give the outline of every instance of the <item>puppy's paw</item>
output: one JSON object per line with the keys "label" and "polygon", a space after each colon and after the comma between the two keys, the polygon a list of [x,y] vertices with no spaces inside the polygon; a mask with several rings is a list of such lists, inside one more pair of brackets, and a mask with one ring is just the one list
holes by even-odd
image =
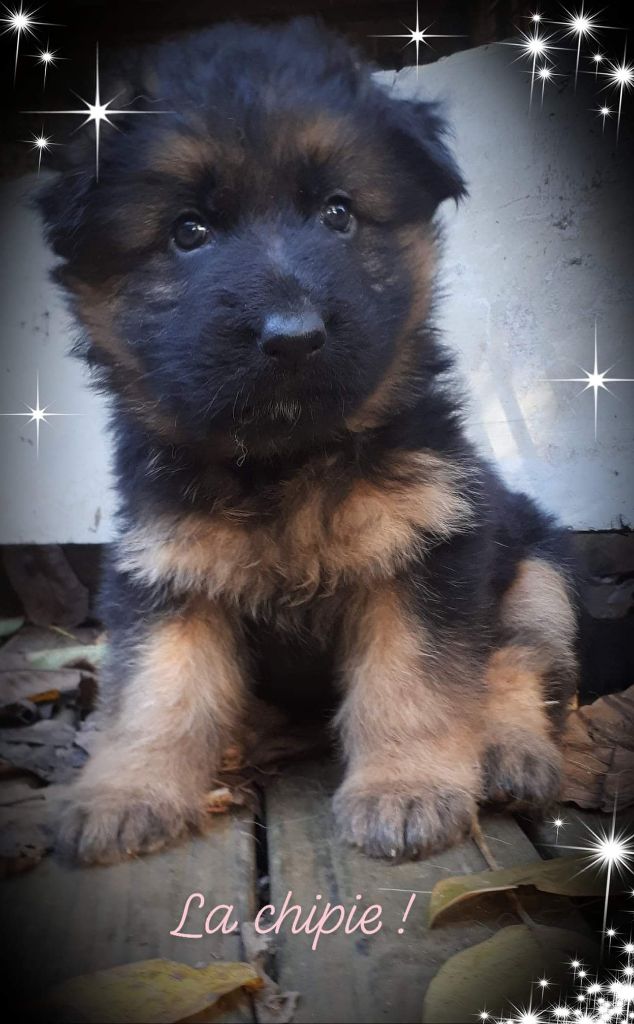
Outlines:
{"label": "puppy's paw", "polygon": [[68,799],[61,811],[56,840],[56,850],[64,859],[82,863],[115,863],[133,855],[155,851],[190,831],[202,828],[205,816],[201,801],[199,806],[168,794],[157,793],[155,787],[150,791],[105,785],[101,787],[77,787],[69,792]]}
{"label": "puppy's paw", "polygon": [[465,790],[422,784],[404,787],[401,780],[391,785],[388,779],[382,786],[367,786],[346,780],[334,796],[333,807],[340,837],[373,857],[414,858],[440,851],[461,841],[471,830],[478,810],[474,797]]}
{"label": "puppy's paw", "polygon": [[484,801],[509,805],[517,809],[533,809],[546,808],[558,800],[561,783],[561,757],[556,747],[550,740],[527,732],[515,733],[511,736],[493,743],[487,749],[484,760]]}

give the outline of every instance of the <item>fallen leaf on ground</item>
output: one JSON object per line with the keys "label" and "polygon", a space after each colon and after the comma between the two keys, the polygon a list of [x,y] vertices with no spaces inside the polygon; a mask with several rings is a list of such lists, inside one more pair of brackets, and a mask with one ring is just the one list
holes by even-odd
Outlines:
{"label": "fallen leaf on ground", "polygon": [[616,804],[621,809],[634,804],[634,685],[621,693],[606,695],[589,705],[581,706],[569,715],[563,739],[564,771],[561,799],[565,802],[573,803],[582,808],[611,812]]}
{"label": "fallen leaf on ground", "polygon": [[426,992],[422,1019],[425,1024],[452,1024],[476,1020],[479,1013],[486,1010],[492,1019],[506,1019],[513,1005],[520,1007],[529,1004],[535,992],[534,981],[545,973],[554,986],[568,980],[570,959],[578,956],[593,962],[596,950],[593,942],[582,935],[561,929],[521,924],[503,928],[491,938],[475,946],[463,950],[446,961],[432,980]]}
{"label": "fallen leaf on ground", "polygon": [[38,864],[53,845],[52,833],[45,823],[47,812],[42,804],[27,810],[23,807],[17,808],[10,813],[4,808],[0,814],[0,877],[4,878],[30,870]]}
{"label": "fallen leaf on ground", "polygon": [[238,789],[233,789],[226,786],[221,786],[207,793],[205,798],[206,810],[210,813],[218,814],[226,812],[235,806],[244,806],[247,802],[246,796]]}
{"label": "fallen leaf on ground", "polygon": [[0,757],[13,766],[32,773],[44,781],[62,783],[70,781],[78,769],[86,762],[87,754],[75,744],[76,731],[71,724],[52,719],[37,722],[30,726],[11,728],[0,728]]}
{"label": "fallen leaf on ground", "polygon": [[532,886],[543,892],[571,897],[601,895],[605,888],[605,883],[596,870],[589,869],[591,861],[587,857],[563,857],[550,860],[541,860],[516,867],[485,871],[478,873],[441,879],[432,890],[429,908],[429,923],[432,927],[444,912],[458,903],[490,893],[513,890],[523,886]]}
{"label": "fallen leaf on ground", "polygon": [[64,669],[53,671],[36,670],[28,667],[23,656],[18,655],[22,664],[13,668],[4,669],[0,662],[0,699],[4,703],[27,698],[32,700],[34,696],[53,689],[66,694],[78,689],[82,676],[81,672],[76,669]]}
{"label": "fallen leaf on ground", "polygon": [[254,989],[259,987],[262,983],[256,970],[247,963],[216,962],[206,967],[199,968],[163,959],[153,959],[124,965],[72,978],[53,989],[45,999],[46,1006],[55,1010],[72,1020],[80,1020],[86,1024],[172,1024],[199,1013],[216,1003],[220,998],[241,988]]}
{"label": "fallen leaf on ground", "polygon": [[244,752],[241,746],[234,744],[225,749],[222,756],[221,765],[221,771],[226,772],[236,772],[241,770],[245,766]]}
{"label": "fallen leaf on ground", "polygon": [[78,644],[38,650],[26,653],[26,660],[32,667],[45,670],[55,670],[67,667],[89,667],[93,669],[97,668],[103,660],[107,648],[107,644],[103,641],[90,645]]}
{"label": "fallen leaf on ground", "polygon": [[8,637],[16,632],[24,625],[25,621],[24,617],[15,617],[11,618],[0,618],[0,638]]}

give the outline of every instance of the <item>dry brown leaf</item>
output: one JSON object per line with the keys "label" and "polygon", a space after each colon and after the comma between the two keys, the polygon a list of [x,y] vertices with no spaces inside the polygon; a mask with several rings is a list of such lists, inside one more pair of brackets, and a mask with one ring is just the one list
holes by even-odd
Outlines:
{"label": "dry brown leaf", "polygon": [[256,969],[262,981],[262,987],[254,993],[253,1002],[257,1024],[288,1024],[293,1020],[300,996],[298,992],[282,990],[278,984],[267,974],[265,968],[270,954],[271,940],[269,936],[257,932],[252,921],[241,924],[241,936],[246,956]]}
{"label": "dry brown leaf", "polygon": [[243,768],[245,764],[244,751],[239,745],[235,744],[225,749],[221,762],[221,771],[226,772],[235,772]]}
{"label": "dry brown leaf", "polygon": [[226,786],[221,786],[207,793],[205,799],[206,809],[209,813],[216,814],[220,814],[228,812],[232,807],[239,806],[244,806],[248,802],[245,794],[238,789],[233,789]]}
{"label": "dry brown leaf", "polygon": [[429,925],[433,926],[441,915],[458,903],[491,893],[515,890],[522,886],[532,886],[542,892],[570,897],[599,895],[604,891],[605,883],[596,871],[588,870],[591,861],[586,857],[562,857],[551,860],[541,860],[519,866],[441,879],[432,890],[429,907]]}
{"label": "dry brown leaf", "polygon": [[222,997],[241,988],[257,989],[262,983],[256,970],[247,963],[215,962],[208,967],[199,968],[163,959],[154,959],[124,965],[72,978],[56,987],[45,999],[46,1006],[55,1009],[57,1020],[59,1012],[73,1020],[79,1020],[89,1024],[173,1024],[197,1014],[213,1005]]}
{"label": "dry brown leaf", "polygon": [[590,705],[582,706],[569,715],[563,741],[564,757],[564,777],[561,798],[564,802],[574,803],[581,808],[611,812],[616,804],[621,809],[634,804],[634,685],[620,694],[611,694],[600,698]]}

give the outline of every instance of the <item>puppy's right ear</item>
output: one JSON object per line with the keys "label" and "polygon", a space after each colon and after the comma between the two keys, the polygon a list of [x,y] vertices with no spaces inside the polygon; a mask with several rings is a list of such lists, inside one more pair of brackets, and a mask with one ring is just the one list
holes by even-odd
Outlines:
{"label": "puppy's right ear", "polygon": [[392,150],[403,162],[408,164],[426,191],[434,208],[443,201],[450,198],[458,202],[467,195],[466,184],[447,140],[450,133],[448,124],[443,116],[441,106],[438,102],[419,99],[399,99],[381,89],[379,101]]}
{"label": "puppy's right ear", "polygon": [[95,181],[94,167],[82,161],[79,165],[71,165],[57,170],[55,177],[39,188],[33,199],[33,204],[42,217],[47,242],[55,254],[68,261],[73,259],[78,241],[85,213]]}
{"label": "puppy's right ear", "polygon": [[[47,156],[47,163],[57,174],[39,188],[33,198],[33,205],[43,219],[47,242],[55,253],[67,261],[72,261],[77,251],[88,208],[92,201],[98,202],[99,181],[95,155],[95,125],[79,126],[76,118],[59,118],[56,135],[61,144],[55,145]],[[109,61],[101,77],[101,94],[117,98],[117,108],[136,110],[136,96],[146,96],[149,91],[143,57],[134,51],[126,51],[118,56],[116,62]],[[101,129],[100,156],[102,167],[107,166],[110,143],[117,135],[130,129],[125,118],[120,118],[114,127]],[[83,83],[81,95],[89,96],[94,88],[94,78],[90,77]],[[92,67],[88,76],[95,76]]]}

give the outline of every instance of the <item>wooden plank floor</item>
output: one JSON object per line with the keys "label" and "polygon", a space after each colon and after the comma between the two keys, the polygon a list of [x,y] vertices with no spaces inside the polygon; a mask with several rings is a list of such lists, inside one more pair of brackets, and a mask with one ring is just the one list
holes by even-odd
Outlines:
{"label": "wooden plank floor", "polygon": [[[51,986],[73,975],[159,956],[196,966],[216,959],[241,960],[242,952],[239,934],[211,935],[199,940],[173,936],[169,933],[178,926],[187,896],[194,891],[205,895],[206,907],[233,902],[239,921],[253,920],[255,912],[255,872],[253,822],[247,814],[219,816],[209,834],[167,851],[114,866],[77,869],[63,866],[50,857],[29,873],[2,882],[2,914],[4,934],[12,937],[5,947],[4,977],[12,981],[17,1000],[37,1000]],[[231,1013],[225,1020],[253,1020],[249,1002]],[[182,931],[199,931],[207,910],[191,915],[189,927],[184,925]]]}
{"label": "wooden plank floor", "polygon": [[[446,959],[459,950],[489,937],[498,927],[516,922],[505,900],[474,905],[472,911],[430,932],[426,922],[429,891],[441,877],[484,870],[487,863],[473,840],[424,862],[395,864],[371,860],[339,843],[333,836],[329,797],[339,775],[335,766],[300,764],[285,772],[267,788],[264,822],[254,822],[248,813],[218,818],[210,834],[173,849],[115,867],[75,869],[60,866],[52,857],[30,872],[2,883],[3,922],[12,935],[4,969],[20,990],[37,999],[49,986],[69,976],[118,964],[159,956],[194,964],[208,963],[213,958],[234,960],[244,958],[238,935],[185,939],[169,935],[177,925],[188,894],[202,892],[208,908],[220,903],[233,903],[240,921],[252,921],[257,911],[256,847],[268,857],[269,900],[279,908],[289,890],[307,913],[319,893],[323,901],[352,907],[358,894],[360,907],[383,904],[382,931],[372,936],[339,932],[322,937],[316,950],[311,949],[312,936],[290,934],[286,926],[275,939],[274,972],[283,988],[301,992],[297,1022],[419,1022],[426,985]],[[538,852],[512,817],[488,816],[480,826],[500,867],[536,860]],[[549,911],[561,927],[577,924],[566,905],[554,903]],[[222,1019],[243,1021],[254,1019],[249,1002]],[[195,912],[183,931],[199,931],[205,913]],[[401,935],[402,916],[412,890],[418,892]]]}
{"label": "wooden plank floor", "polygon": [[[430,889],[444,876],[482,871],[488,866],[473,840],[426,861],[394,864],[369,859],[341,845],[332,837],[329,798],[336,781],[336,771],[324,771],[323,766],[308,766],[283,776],[267,792],[267,815],[271,900],[279,906],[290,889],[295,901],[309,908],[319,892],[323,901],[352,906],[358,893],[365,897],[360,905],[383,904],[385,928],[372,937],[345,935],[342,930],[323,938],[314,952],[311,948],[312,937],[281,932],[278,942],[278,977],[283,988],[300,989],[302,996],[295,1019],[299,1022],[420,1022],[425,989],[444,961],[460,950],[490,937],[500,926],[518,923],[505,900],[472,904],[467,923],[464,916],[431,931],[426,924]],[[540,858],[537,850],[511,817],[492,814],[481,819],[481,829],[499,866],[508,867]],[[562,900],[551,902],[552,923],[573,928],[580,924],[575,912]],[[419,891],[401,935],[398,931],[411,891]]]}

